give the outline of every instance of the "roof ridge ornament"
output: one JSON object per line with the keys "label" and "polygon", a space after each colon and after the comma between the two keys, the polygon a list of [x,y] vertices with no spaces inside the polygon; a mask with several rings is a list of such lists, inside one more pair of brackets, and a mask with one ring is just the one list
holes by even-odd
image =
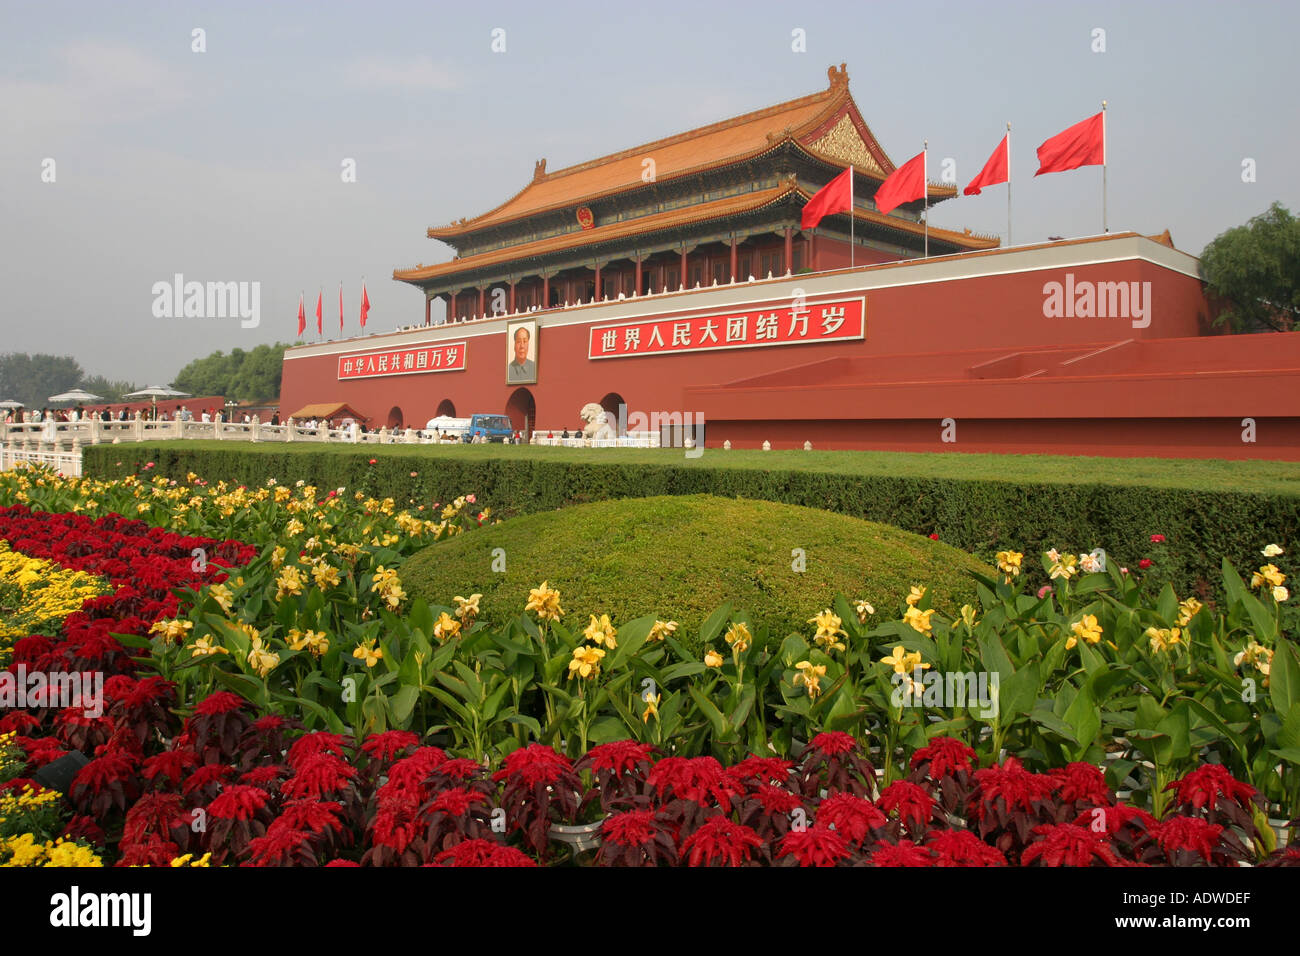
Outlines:
{"label": "roof ridge ornament", "polygon": [[547,162],[546,158],[541,158],[535,162],[533,181],[536,182],[543,180],[547,176],[546,167]]}
{"label": "roof ridge ornament", "polygon": [[833,64],[828,69],[828,77],[830,90],[834,91],[840,88],[847,88],[848,82],[848,78],[846,68],[846,63],[842,62],[837,70]]}

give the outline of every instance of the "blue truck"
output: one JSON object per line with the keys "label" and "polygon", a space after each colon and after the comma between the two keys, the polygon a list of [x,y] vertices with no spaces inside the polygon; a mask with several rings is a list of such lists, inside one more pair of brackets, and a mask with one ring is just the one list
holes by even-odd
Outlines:
{"label": "blue truck", "polygon": [[475,436],[481,434],[486,442],[506,442],[512,440],[515,432],[513,424],[507,416],[498,414],[475,414],[471,416],[469,425],[461,436],[461,441],[465,443],[471,443]]}

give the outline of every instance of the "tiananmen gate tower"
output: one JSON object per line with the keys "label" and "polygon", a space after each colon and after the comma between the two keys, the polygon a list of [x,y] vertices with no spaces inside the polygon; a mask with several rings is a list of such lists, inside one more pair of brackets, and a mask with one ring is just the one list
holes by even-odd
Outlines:
{"label": "tiananmen gate tower", "polygon": [[[612,414],[703,416],[706,446],[835,448],[1191,457],[1300,459],[1300,333],[1214,334],[1196,258],[1175,249],[1170,239],[1129,232],[1003,248],[997,238],[925,226],[920,199],[881,215],[873,193],[896,168],[858,111],[843,63],[818,93],[553,172],[539,159],[525,188],[485,214],[427,230],[459,253],[450,261],[395,270],[394,279],[420,288],[425,300],[423,323],[402,331],[295,347],[285,354],[281,412],[321,402],[346,403],[380,425],[421,428],[434,415],[506,414],[520,430],[575,430],[582,406],[595,402]],[[826,217],[814,230],[800,230],[801,211],[815,193],[852,166],[854,209]],[[953,185],[929,183],[929,205],[956,197]],[[445,302],[446,321],[431,325],[433,299]]]}

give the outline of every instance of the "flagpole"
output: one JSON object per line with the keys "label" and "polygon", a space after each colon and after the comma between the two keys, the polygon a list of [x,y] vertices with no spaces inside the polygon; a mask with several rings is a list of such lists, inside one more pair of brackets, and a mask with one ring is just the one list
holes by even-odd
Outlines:
{"label": "flagpole", "polygon": [[1106,135],[1106,122],[1105,117],[1107,101],[1103,99],[1102,106],[1103,176],[1103,232],[1109,234],[1107,208],[1107,178]]}
{"label": "flagpole", "polygon": [[924,226],[924,257],[928,259],[928,140],[923,140],[923,188],[924,210],[925,221]]}
{"label": "flagpole", "polygon": [[1010,138],[1011,124],[1008,120],[1007,125],[1006,148],[1007,179],[1008,191],[1008,219],[1007,242],[1008,247],[1012,245],[1012,217],[1011,194],[1011,174],[1010,151]]}
{"label": "flagpole", "polygon": [[855,226],[853,181],[854,179],[853,166],[850,164],[849,171],[850,199],[850,206],[849,210],[851,234],[850,265],[851,269],[854,269],[855,259]]}

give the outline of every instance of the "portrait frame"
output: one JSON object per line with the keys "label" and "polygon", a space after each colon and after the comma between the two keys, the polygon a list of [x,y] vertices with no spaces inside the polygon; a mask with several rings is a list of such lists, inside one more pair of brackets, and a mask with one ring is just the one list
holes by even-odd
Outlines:
{"label": "portrait frame", "polygon": [[[507,386],[536,384],[538,380],[538,356],[539,352],[538,325],[536,318],[508,322],[506,328],[506,361],[505,378]],[[522,369],[516,363],[516,338],[520,331],[526,332],[528,347]]]}

